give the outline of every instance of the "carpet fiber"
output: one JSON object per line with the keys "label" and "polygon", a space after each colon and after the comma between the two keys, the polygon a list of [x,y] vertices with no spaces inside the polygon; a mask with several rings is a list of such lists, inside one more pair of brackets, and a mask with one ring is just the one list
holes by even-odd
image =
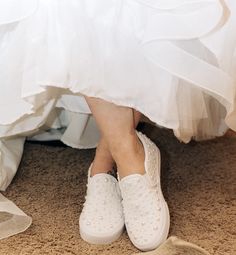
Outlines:
{"label": "carpet fiber", "polygon": [[[15,202],[20,208],[33,218],[33,224],[26,232],[0,241],[0,254],[6,255],[67,254],[81,254],[85,255],[108,254],[124,255],[138,252],[129,241],[126,233],[116,242],[107,246],[94,246],[86,243],[80,239],[78,221],[84,199],[86,187],[87,170],[94,155],[95,150],[78,150],[61,146],[52,146],[44,144],[26,143],[24,155],[18,172],[13,182],[7,191],[3,195]],[[182,239],[196,244],[207,250],[211,255],[236,255],[236,137],[226,137],[204,142],[184,144],[179,142],[169,130],[144,127],[144,132],[154,140],[161,150],[162,154],[162,183],[164,194],[169,204],[171,216],[171,224],[170,235],[175,235]]]}

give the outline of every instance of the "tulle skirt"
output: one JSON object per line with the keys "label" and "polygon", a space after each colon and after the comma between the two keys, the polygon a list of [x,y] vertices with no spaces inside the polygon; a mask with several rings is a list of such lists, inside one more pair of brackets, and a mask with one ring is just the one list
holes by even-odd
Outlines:
{"label": "tulle skirt", "polygon": [[[192,139],[201,140],[223,135],[228,128],[236,129],[235,91],[236,87],[236,0],[54,0],[0,0],[0,153],[0,188],[4,191],[11,181],[19,164],[24,142],[24,137],[36,134],[39,139],[52,138],[51,132],[41,137],[40,129],[58,128],[64,133],[56,136],[69,145],[78,148],[88,148],[95,147],[99,138],[99,132],[83,95],[101,98],[119,105],[131,107],[141,112],[156,125],[172,129],[179,140],[187,143]],[[16,221],[14,217],[7,221],[7,226],[3,220],[0,226],[11,232],[0,232],[0,239],[22,231],[30,225],[31,219],[17,210],[12,210],[12,205],[0,197],[0,209],[23,220]],[[10,225],[15,222],[21,222],[21,227]]]}
{"label": "tulle skirt", "polygon": [[[11,1],[1,0],[0,5],[0,79],[1,83],[0,104],[0,137],[4,138],[37,130],[47,122],[52,122],[50,115],[56,107],[76,113],[81,126],[85,128],[86,118],[81,118],[81,114],[89,118],[90,112],[83,95],[98,97],[120,105],[132,107],[140,111],[154,123],[174,130],[175,134],[180,140],[187,142],[191,139],[205,139],[222,135],[228,127],[236,129],[235,107],[236,69],[236,2],[232,0],[219,1],[213,0],[97,0],[33,0]],[[14,4],[14,12],[11,11]]]}

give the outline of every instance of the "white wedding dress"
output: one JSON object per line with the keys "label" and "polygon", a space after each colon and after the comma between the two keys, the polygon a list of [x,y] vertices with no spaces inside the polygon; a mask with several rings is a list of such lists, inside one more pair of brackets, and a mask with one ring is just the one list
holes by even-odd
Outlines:
{"label": "white wedding dress", "polygon": [[[0,188],[4,191],[10,183],[19,164],[25,137],[37,134],[36,139],[48,139],[55,136],[67,144],[76,148],[95,148],[99,138],[99,132],[83,95],[98,97],[120,105],[132,107],[140,111],[156,125],[172,129],[179,140],[187,143],[192,139],[201,140],[223,135],[229,127],[236,130],[236,110],[235,106],[236,84],[236,0],[230,0],[24,0],[0,0],[0,153]],[[47,130],[51,128],[55,131],[60,128],[61,133],[48,132],[41,135],[41,130]],[[9,211],[6,203],[0,203],[0,211]],[[0,230],[0,238],[11,235],[2,234]],[[26,225],[17,231],[23,231]],[[12,234],[18,232],[13,230]]]}

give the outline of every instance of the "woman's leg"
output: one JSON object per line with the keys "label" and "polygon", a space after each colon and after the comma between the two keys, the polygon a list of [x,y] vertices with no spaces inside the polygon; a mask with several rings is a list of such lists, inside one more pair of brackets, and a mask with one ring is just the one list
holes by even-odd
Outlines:
{"label": "woman's leg", "polygon": [[96,152],[95,163],[94,169],[92,171],[92,176],[97,173],[106,172],[112,169],[115,160],[121,178],[131,174],[137,173],[144,174],[144,153],[142,145],[137,136],[135,130],[140,118],[140,113],[136,112],[131,108],[116,105],[98,98],[86,97],[85,98],[95,118],[101,133],[102,137]]}
{"label": "woman's leg", "polygon": [[[112,170],[114,166],[115,162],[111,154],[107,143],[103,136],[101,136],[101,138],[97,147],[95,157],[93,161],[93,165],[91,171],[91,176],[94,176],[95,174],[102,173],[106,173]],[[136,128],[141,118],[141,113],[135,110],[134,111],[134,124]]]}
{"label": "woman's leg", "polygon": [[[96,149],[96,152],[95,157],[93,161],[93,165],[91,169],[91,176],[94,176],[95,174],[102,173],[106,173],[112,170],[114,166],[115,163],[110,151],[107,143],[103,136],[103,134]],[[134,111],[134,126],[137,127],[141,117],[141,113],[135,110]]]}
{"label": "woman's leg", "polygon": [[[119,226],[125,224],[130,239],[137,248],[146,251],[154,249],[160,245],[167,237],[169,229],[169,214],[168,209],[161,191],[159,169],[160,154],[158,149],[152,141],[142,133],[136,133],[136,126],[133,109],[127,107],[119,106],[97,98],[86,97],[87,102],[97,122],[106,145],[106,150],[110,152],[110,159],[113,158],[117,166],[120,178],[119,183],[113,176],[95,175],[87,186],[90,191],[97,187],[92,180],[102,179],[102,187],[99,193],[95,192],[93,193],[89,192],[86,194],[93,194],[95,203],[86,203],[84,208],[91,207],[90,211],[99,212],[93,214],[93,218],[99,216],[112,210],[114,211],[109,214],[115,218],[102,223],[106,225],[112,221],[112,229],[114,229],[113,224],[116,224],[116,219],[121,219],[125,220],[119,225],[116,225],[115,230],[120,234],[115,236],[117,238],[121,234]],[[86,221],[90,224],[97,221],[87,215],[85,210]],[[120,193],[115,190],[115,195],[110,192],[115,189],[114,184],[119,185]],[[81,222],[82,230],[87,228]],[[106,196],[110,196],[107,203]],[[96,203],[102,199],[103,203]],[[110,236],[115,235],[112,230]],[[119,215],[121,210],[123,216]],[[110,182],[109,178],[114,178]],[[114,210],[116,207],[120,209]],[[99,218],[104,220],[104,217]]]}

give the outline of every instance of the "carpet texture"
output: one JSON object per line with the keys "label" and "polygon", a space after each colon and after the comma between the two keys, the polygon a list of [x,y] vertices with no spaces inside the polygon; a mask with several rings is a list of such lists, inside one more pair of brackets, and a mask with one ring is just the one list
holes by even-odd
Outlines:
{"label": "carpet texture", "polygon": [[[26,143],[24,155],[18,172],[12,184],[4,195],[13,201],[33,219],[33,224],[26,232],[0,241],[0,254],[4,255],[69,254],[81,254],[86,255],[107,254],[126,255],[138,252],[129,241],[126,233],[116,242],[107,246],[94,246],[86,243],[80,239],[78,222],[86,189],[87,170],[93,158],[95,150],[78,150],[61,146],[51,146],[43,144]],[[154,140],[161,150],[162,154],[162,181],[163,191],[169,205],[171,216],[171,224],[170,235],[175,235],[182,239],[196,244],[207,250],[211,255],[236,255],[236,137],[224,137],[210,141],[196,143],[192,142],[187,145],[179,142],[169,130],[145,126],[143,131]]]}

